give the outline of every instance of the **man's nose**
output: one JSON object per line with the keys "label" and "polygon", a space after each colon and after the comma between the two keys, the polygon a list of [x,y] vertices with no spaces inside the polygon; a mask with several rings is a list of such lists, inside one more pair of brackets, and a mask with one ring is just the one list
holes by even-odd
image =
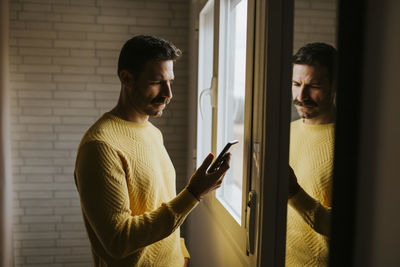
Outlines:
{"label": "man's nose", "polygon": [[172,89],[171,84],[168,80],[167,82],[163,83],[162,92],[162,96],[163,96],[170,99],[173,97],[172,93]]}
{"label": "man's nose", "polygon": [[308,99],[309,95],[308,97],[308,87],[304,84],[300,86],[299,89],[298,95],[297,99],[301,102],[303,102],[303,101]]}

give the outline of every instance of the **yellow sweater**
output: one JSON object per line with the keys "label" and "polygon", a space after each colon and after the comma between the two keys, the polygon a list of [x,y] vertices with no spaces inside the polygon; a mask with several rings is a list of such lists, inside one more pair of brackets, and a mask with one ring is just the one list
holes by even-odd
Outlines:
{"label": "yellow sweater", "polygon": [[175,186],[175,170],[164,146],[161,132],[149,122],[142,123],[126,122],[106,112],[86,133],[79,146],[75,169],[75,180],[80,197],[84,221],[91,244],[95,266],[119,267],[132,266],[155,266],[182,267],[184,263],[184,256],[188,257],[186,248],[180,237],[179,227],[189,213],[198,203],[194,196],[185,189],[177,197]]}
{"label": "yellow sweater", "polygon": [[286,259],[286,266],[290,267],[305,266],[328,266],[328,240],[330,225],[331,190],[333,162],[334,140],[334,124],[312,125],[303,123],[303,120],[297,120],[291,124],[290,145],[290,165],[293,169],[297,177],[299,185],[302,189],[288,201],[287,226]]}

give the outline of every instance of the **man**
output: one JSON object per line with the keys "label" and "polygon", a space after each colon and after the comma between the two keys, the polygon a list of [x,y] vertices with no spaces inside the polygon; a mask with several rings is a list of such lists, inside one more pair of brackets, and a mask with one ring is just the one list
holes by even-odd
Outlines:
{"label": "man", "polygon": [[293,58],[293,73],[292,88],[293,102],[301,118],[291,123],[290,146],[290,182],[288,206],[287,227],[286,266],[328,266],[328,240],[330,225],[331,190],[332,178],[333,157],[334,143],[335,101],[336,84],[335,73],[337,52],[332,46],[322,43],[310,43],[299,49]]}
{"label": "man", "polygon": [[75,170],[75,179],[80,198],[84,221],[91,244],[95,266],[180,266],[186,266],[189,256],[184,244],[180,238],[179,227],[189,213],[207,193],[219,187],[223,177],[229,166],[230,154],[221,168],[211,174],[207,173],[207,169],[213,159],[212,153],[207,157],[201,166],[192,176],[187,187],[176,196],[175,187],[175,170],[163,144],[161,132],[148,121],[149,117],[159,117],[172,97],[171,85],[174,79],[173,63],[181,54],[180,50],[167,41],[151,36],[136,36],[125,43],[121,51],[118,64],[118,73],[121,83],[121,93],[116,107],[102,116],[86,133],[81,141],[78,151]]}

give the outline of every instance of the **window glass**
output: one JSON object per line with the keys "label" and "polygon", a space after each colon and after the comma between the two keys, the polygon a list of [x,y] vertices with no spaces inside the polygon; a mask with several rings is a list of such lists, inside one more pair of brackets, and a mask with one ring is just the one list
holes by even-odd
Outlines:
{"label": "window glass", "polygon": [[218,140],[217,144],[219,152],[229,140],[239,140],[239,143],[233,146],[231,150],[232,155],[231,168],[225,177],[222,187],[217,192],[217,198],[231,214],[240,225],[241,218],[242,202],[243,155],[244,133],[244,114],[245,92],[246,56],[247,7],[247,1],[244,0],[240,1],[231,1],[228,6],[225,46],[220,48],[223,52],[225,59],[221,62],[225,72],[220,79],[223,79],[220,83],[218,95]]}

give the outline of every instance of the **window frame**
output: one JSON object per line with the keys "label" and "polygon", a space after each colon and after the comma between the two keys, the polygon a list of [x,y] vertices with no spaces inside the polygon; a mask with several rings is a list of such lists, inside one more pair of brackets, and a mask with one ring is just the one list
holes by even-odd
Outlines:
{"label": "window frame", "polygon": [[[204,202],[206,207],[222,230],[231,242],[237,253],[241,255],[241,259],[244,266],[247,266],[251,257],[246,256],[246,246],[245,211],[247,196],[249,189],[249,184],[251,157],[251,132],[252,94],[253,52],[254,24],[251,16],[248,15],[246,43],[246,78],[246,83],[244,119],[244,137],[243,150],[243,156],[242,199],[242,210],[241,223],[239,224],[228,210],[218,199],[215,191],[205,197]],[[213,77],[217,77],[217,81],[215,91],[216,103],[220,95],[218,89],[224,86],[222,77],[226,75],[225,70],[225,64],[219,64],[226,61],[226,54],[220,52],[224,50],[218,47],[225,47],[227,40],[225,35],[228,22],[227,12],[229,7],[228,0],[214,0],[214,50]],[[212,118],[212,153],[217,155],[219,151],[217,147],[218,133],[218,121],[221,120],[217,105],[213,107]],[[254,0],[247,0],[248,4],[248,14],[254,13]],[[197,159],[197,165],[203,159]],[[233,0],[237,5],[238,0]]]}

